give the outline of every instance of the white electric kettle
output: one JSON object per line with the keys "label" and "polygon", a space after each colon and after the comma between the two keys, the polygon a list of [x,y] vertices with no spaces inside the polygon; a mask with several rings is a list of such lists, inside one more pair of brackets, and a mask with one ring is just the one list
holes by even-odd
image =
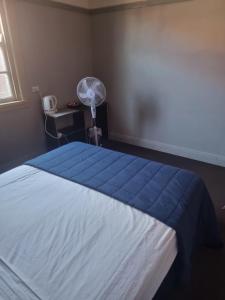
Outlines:
{"label": "white electric kettle", "polygon": [[56,112],[57,112],[57,102],[58,102],[56,97],[53,95],[49,95],[42,98],[42,103],[43,109],[45,114],[52,114]]}

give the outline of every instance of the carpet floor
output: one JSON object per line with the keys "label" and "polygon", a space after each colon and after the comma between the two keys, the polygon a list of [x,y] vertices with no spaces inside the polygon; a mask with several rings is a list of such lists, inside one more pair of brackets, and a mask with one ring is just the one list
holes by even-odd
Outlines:
{"label": "carpet floor", "polygon": [[[192,280],[187,287],[183,287],[178,290],[174,290],[165,300],[193,300],[197,299],[212,300],[225,300],[225,247],[220,250],[214,250],[202,248],[194,255],[193,260]],[[105,147],[119,151],[168,164],[193,171],[199,174],[204,181],[210,193],[214,204],[223,240],[225,242],[225,208],[223,211],[222,207],[225,206],[225,168],[220,167],[168,154],[139,147],[112,141],[108,141]]]}

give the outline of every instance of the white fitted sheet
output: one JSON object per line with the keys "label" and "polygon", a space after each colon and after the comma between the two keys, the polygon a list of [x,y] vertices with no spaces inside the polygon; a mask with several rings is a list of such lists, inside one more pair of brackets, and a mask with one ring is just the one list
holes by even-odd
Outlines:
{"label": "white fitted sheet", "polygon": [[107,196],[83,186],[42,171],[29,166],[21,166],[0,176],[0,299],[9,300],[26,300],[41,299],[62,300],[123,299],[152,299],[172,264],[177,254],[176,237],[175,231],[157,220],[141,212]]}

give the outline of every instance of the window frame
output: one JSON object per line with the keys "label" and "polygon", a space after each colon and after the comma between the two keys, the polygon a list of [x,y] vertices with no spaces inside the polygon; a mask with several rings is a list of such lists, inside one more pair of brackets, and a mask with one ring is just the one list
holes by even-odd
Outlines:
{"label": "window frame", "polygon": [[7,74],[8,76],[10,86],[12,94],[12,97],[1,99],[0,100],[0,108],[7,105],[12,104],[18,104],[22,102],[24,102],[22,98],[22,94],[18,78],[18,73],[14,55],[13,50],[13,45],[8,18],[7,12],[6,1],[4,0],[0,0],[0,34],[2,34],[2,42],[0,42],[0,46],[2,49],[5,60],[6,67],[6,71],[0,72],[0,74]]}

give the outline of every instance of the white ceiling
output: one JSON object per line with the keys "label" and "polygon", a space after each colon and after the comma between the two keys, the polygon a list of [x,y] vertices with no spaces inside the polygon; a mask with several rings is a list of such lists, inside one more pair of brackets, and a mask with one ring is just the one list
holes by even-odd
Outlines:
{"label": "white ceiling", "polygon": [[86,8],[93,9],[97,8],[113,6],[115,5],[132,3],[140,1],[140,2],[144,0],[53,0],[51,1],[59,2],[72,5],[81,7]]}

